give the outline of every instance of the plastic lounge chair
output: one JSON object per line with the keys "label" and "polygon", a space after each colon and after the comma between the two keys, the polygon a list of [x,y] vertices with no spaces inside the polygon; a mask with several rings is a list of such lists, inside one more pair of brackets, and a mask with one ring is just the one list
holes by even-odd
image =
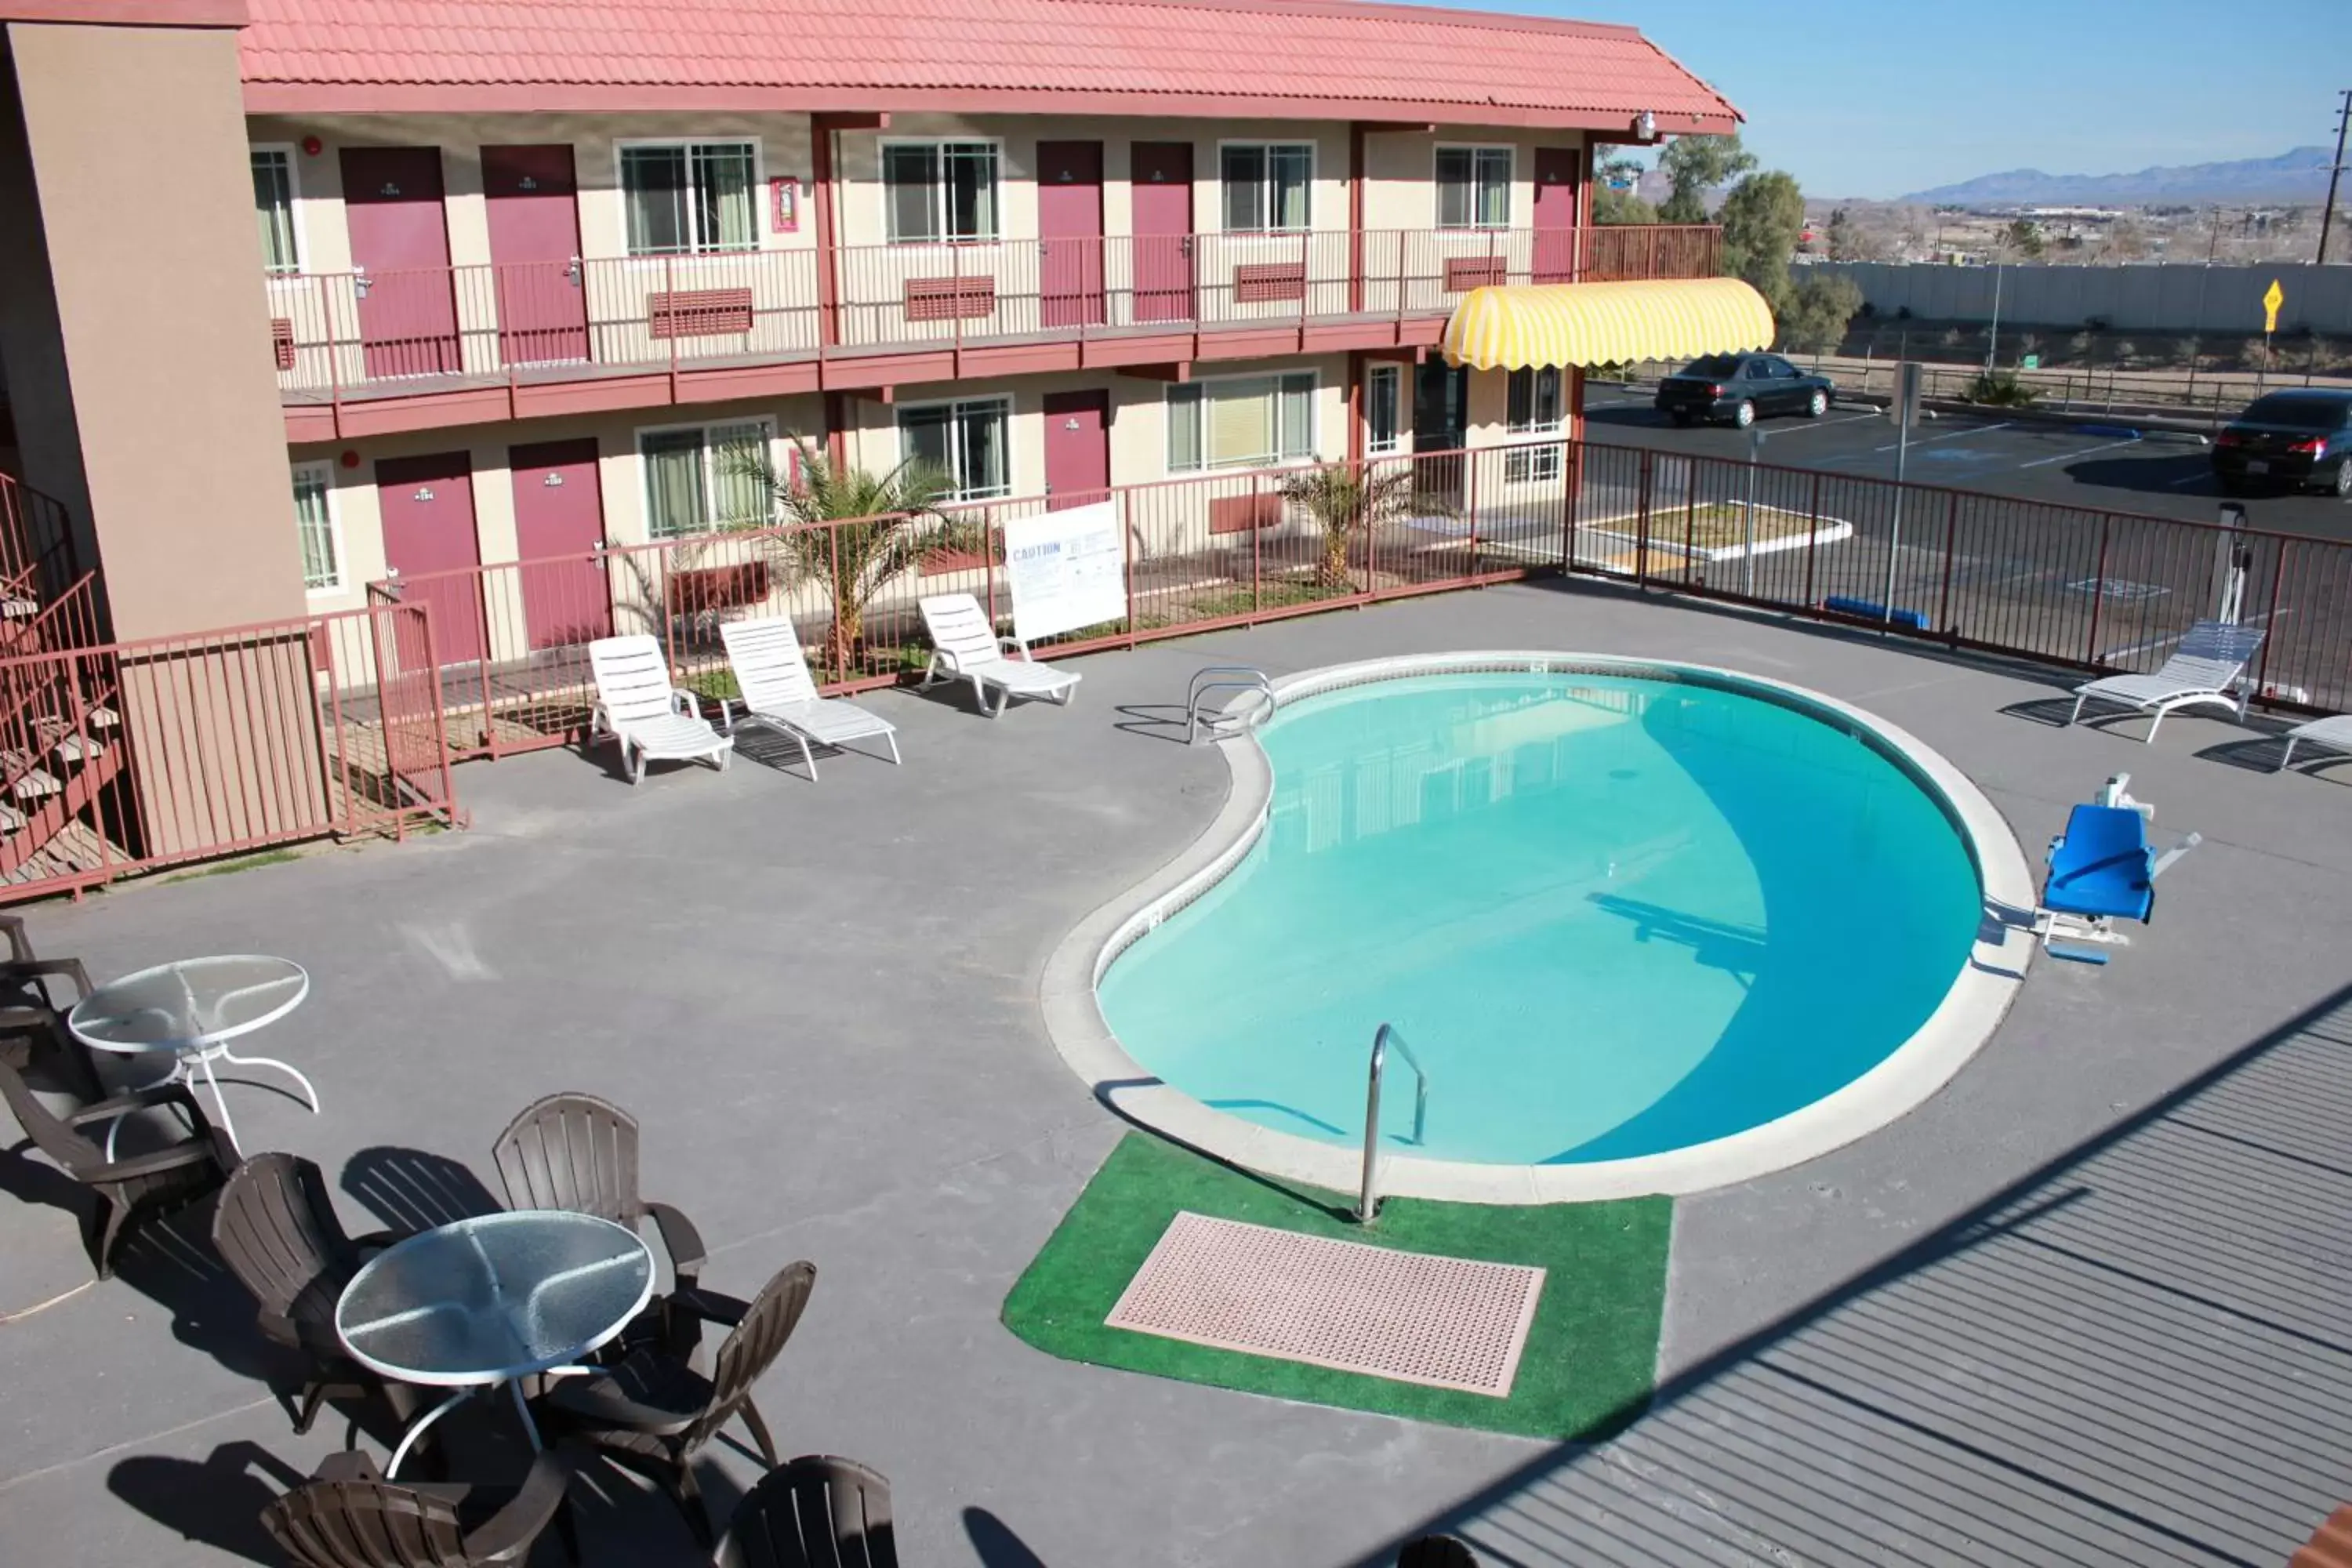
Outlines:
{"label": "plastic lounge chair", "polygon": [[[0,1061],[0,1095],[36,1147],[98,1200],[84,1219],[84,1238],[99,1279],[110,1278],[119,1247],[145,1223],[191,1205],[221,1187],[240,1161],[226,1133],[211,1126],[184,1085],[173,1082],[97,1100],[71,1084],[37,1091],[35,1081],[6,1061]],[[83,1130],[101,1122],[110,1125],[109,1144],[102,1150]],[[166,1109],[179,1115],[181,1125],[144,1113]],[[114,1152],[120,1142],[129,1143],[128,1152]]]}
{"label": "plastic lounge chair", "polygon": [[534,1544],[552,1521],[573,1563],[580,1557],[565,1500],[571,1466],[552,1450],[537,1455],[520,1489],[389,1482],[365,1454],[348,1450],[329,1457],[306,1484],[272,1501],[261,1512],[262,1524],[292,1562],[305,1568],[514,1568],[528,1562]]}
{"label": "plastic lounge chair", "polygon": [[2241,684],[2244,671],[2261,647],[2265,634],[2261,628],[2207,620],[2195,623],[2172,656],[2154,673],[2109,676],[2077,687],[2069,725],[2079,720],[2085,703],[2094,701],[2153,715],[2146,741],[2152,742],[2164,716],[2179,708],[2213,704],[2232,709],[2242,721],[2249,693]]}
{"label": "plastic lounge chair", "polygon": [[[509,1204],[518,1208],[558,1209],[593,1215],[636,1231],[650,1217],[658,1232],[677,1289],[690,1291],[706,1258],[705,1244],[690,1220],[674,1205],[642,1199],[639,1184],[639,1123],[618,1107],[584,1093],[562,1092],[544,1097],[520,1112],[497,1140],[492,1152]],[[624,1349],[633,1347],[645,1335],[628,1331],[621,1338]]]}
{"label": "plastic lounge chair", "polygon": [[878,1473],[855,1461],[825,1456],[801,1457],[768,1473],[741,1499],[713,1556],[714,1568],[898,1568],[887,1482]]}
{"label": "plastic lounge chair", "polygon": [[704,1447],[739,1414],[770,1468],[778,1464],[770,1431],[751,1398],[752,1386],[779,1356],[803,1313],[816,1275],[814,1264],[798,1260],[776,1274],[750,1304],[698,1289],[678,1291],[670,1300],[671,1310],[693,1321],[732,1324],[707,1377],[694,1366],[699,1355],[651,1347],[639,1348],[607,1371],[557,1381],[545,1397],[549,1415],[627,1467],[646,1473],[667,1488],[701,1542],[709,1546],[714,1529],[696,1482],[695,1460]]}
{"label": "plastic lounge chair", "polygon": [[[1026,645],[1016,638],[999,638],[973,595],[957,594],[921,598],[919,609],[935,648],[921,684],[924,688],[942,679],[970,679],[982,712],[998,718],[1014,698],[1048,700],[1066,706],[1082,677],[1076,672],[1059,669],[1031,659]],[[1017,660],[1005,657],[1005,647],[1016,649],[1022,657]],[[992,709],[988,699],[991,687],[1000,694]]]}
{"label": "plastic lounge chair", "polygon": [[2123,792],[2128,778],[2118,776],[2103,790],[2101,801],[2073,806],[2064,831],[2052,842],[2036,928],[2045,948],[2055,956],[2095,963],[2107,962],[2103,952],[2074,947],[2076,942],[2121,944],[2128,939],[2112,928],[2117,919],[2147,923],[2152,916],[2156,879],[2202,839],[2193,833],[2159,858],[2148,842],[2147,828],[2152,810]]}
{"label": "plastic lounge chair", "polygon": [[719,629],[746,711],[740,720],[730,720],[731,700],[720,700],[721,725],[730,732],[740,723],[764,723],[797,740],[813,782],[817,777],[811,742],[839,748],[850,741],[878,736],[887,741],[894,764],[900,762],[893,724],[845,699],[822,700],[811,676],[794,624],[787,617],[766,617],[724,623]]}
{"label": "plastic lounge chair", "polygon": [[403,1232],[384,1231],[352,1239],[338,1219],[318,1165],[284,1152],[266,1152],[248,1158],[228,1180],[217,1203],[211,1233],[216,1251],[258,1304],[258,1324],[266,1339],[307,1356],[310,1364],[302,1388],[288,1405],[295,1434],[308,1433],[324,1399],[334,1393],[362,1396],[380,1393],[403,1426],[417,1412],[418,1400],[406,1385],[386,1382],[350,1359],[334,1325],[337,1299],[371,1252],[402,1238]]}
{"label": "plastic lounge chair", "polygon": [[2297,743],[2306,743],[2342,754],[2352,754],[2352,715],[2333,715],[2306,722],[2286,731],[2284,746],[2277,766],[2279,771],[2286,770]]}
{"label": "plastic lounge chair", "polygon": [[591,723],[591,741],[608,731],[618,741],[632,785],[640,782],[648,760],[680,761],[709,759],[722,772],[734,743],[701,718],[693,695],[672,686],[667,664],[655,637],[641,634],[594,640],[589,647],[596,700]]}

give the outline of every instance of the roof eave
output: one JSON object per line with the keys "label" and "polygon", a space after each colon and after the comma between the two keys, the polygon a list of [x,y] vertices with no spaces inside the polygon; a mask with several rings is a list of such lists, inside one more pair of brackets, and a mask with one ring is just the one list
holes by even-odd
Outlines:
{"label": "roof eave", "polygon": [[[1630,132],[1630,116],[1623,110],[1387,100],[1038,89],[778,87],[521,83],[433,84],[247,80],[244,91],[247,110],[256,114],[331,114],[728,111],[879,111],[997,114],[1077,113],[1284,120],[1370,120],[1601,132]],[[1660,134],[1723,134],[1738,129],[1738,113],[1718,98],[1721,112],[1654,111]]]}

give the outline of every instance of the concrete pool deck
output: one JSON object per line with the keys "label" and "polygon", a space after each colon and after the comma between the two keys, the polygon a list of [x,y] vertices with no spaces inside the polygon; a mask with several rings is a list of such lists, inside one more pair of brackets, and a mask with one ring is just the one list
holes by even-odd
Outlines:
{"label": "concrete pool deck", "polygon": [[[760,1395],[784,1451],[852,1454],[888,1475],[909,1563],[1371,1565],[1431,1521],[1457,1523],[1495,1563],[2279,1563],[2352,1488],[2352,1444],[2336,1420],[2352,1387],[2352,773],[2268,775],[2273,747],[2223,721],[2179,715],[2150,748],[2138,723],[2060,731],[2062,679],[1827,630],[1555,583],[1457,594],[1089,658],[1077,704],[980,720],[961,696],[870,698],[901,729],[905,767],[842,757],[814,786],[744,757],[726,773],[664,768],[635,791],[575,753],[548,753],[460,772],[475,829],[34,909],[35,940],[107,975],[197,951],[275,951],[310,968],[314,994],[259,1047],[311,1072],[323,1116],[257,1085],[229,1087],[247,1148],[287,1147],[322,1163],[353,1228],[480,1202],[490,1140],[530,1099],[568,1086],[608,1095],[644,1120],[646,1194],[686,1208],[711,1243],[709,1283],[746,1291],[797,1256],[820,1268],[810,1312]],[[1186,677],[1203,663],[1251,662],[1276,674],[1389,653],[1503,646],[1560,647],[1720,664],[1830,692],[1916,734],[1971,773],[2032,854],[2107,774],[2127,770],[2164,833],[2200,829],[2206,844],[2167,876],[2156,921],[2105,970],[2038,963],[2007,1022],[1950,1086],[1895,1124],[1803,1166],[1679,1203],[1656,1409],[1617,1440],[1578,1449],[1276,1402],[1050,1360],[1000,1327],[998,1306],[1120,1131],[1046,1043],[1036,1001],[1045,960],[1080,918],[1178,852],[1217,814],[1227,778],[1215,749],[1172,744]],[[264,1387],[249,1309],[200,1249],[142,1246],[118,1279],[11,1319],[89,1279],[45,1165],[0,1156],[0,1562],[86,1564],[273,1562],[254,1511],[339,1442],[336,1420],[297,1440]],[[687,1564],[698,1557],[667,1504],[634,1498],[582,1511],[588,1563]],[[720,1506],[754,1473],[739,1454],[713,1452]]]}

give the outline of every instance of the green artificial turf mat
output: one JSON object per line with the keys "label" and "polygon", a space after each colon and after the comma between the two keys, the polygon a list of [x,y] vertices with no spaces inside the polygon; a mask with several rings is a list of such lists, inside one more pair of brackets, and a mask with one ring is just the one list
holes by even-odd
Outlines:
{"label": "green artificial turf mat", "polygon": [[[1130,1132],[1114,1150],[1005,1300],[1003,1321],[1026,1343],[1066,1359],[1315,1404],[1547,1438],[1592,1438],[1638,1415],[1651,1394],[1664,1292],[1672,1202],[1664,1197],[1545,1206],[1505,1206],[1391,1198],[1370,1230],[1346,1218],[1349,1199],[1239,1172],[1152,1136]],[[1543,1267],[1548,1274],[1509,1397],[1505,1400],[1183,1342],[1105,1325],[1106,1317],[1179,1210],[1422,1253]]]}

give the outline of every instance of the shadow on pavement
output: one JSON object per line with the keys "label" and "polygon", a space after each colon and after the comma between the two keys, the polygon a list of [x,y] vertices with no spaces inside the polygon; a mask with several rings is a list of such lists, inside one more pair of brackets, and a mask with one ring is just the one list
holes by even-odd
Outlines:
{"label": "shadow on pavement", "polygon": [[962,1521],[968,1538],[983,1568],[1045,1568],[1045,1564],[1001,1519],[986,1509],[968,1506],[962,1512]]}
{"label": "shadow on pavement", "polygon": [[284,1559],[260,1521],[260,1512],[284,1490],[301,1484],[308,1478],[255,1443],[239,1440],[217,1446],[203,1463],[160,1456],[131,1456],[118,1462],[108,1474],[107,1487],[118,1498],[188,1541],[258,1563],[278,1564]]}
{"label": "shadow on pavement", "polygon": [[504,1206],[467,1164],[445,1155],[397,1146],[372,1146],[354,1152],[341,1177],[343,1189],[369,1209],[385,1227],[404,1230],[430,1229],[463,1219],[499,1212]]}

